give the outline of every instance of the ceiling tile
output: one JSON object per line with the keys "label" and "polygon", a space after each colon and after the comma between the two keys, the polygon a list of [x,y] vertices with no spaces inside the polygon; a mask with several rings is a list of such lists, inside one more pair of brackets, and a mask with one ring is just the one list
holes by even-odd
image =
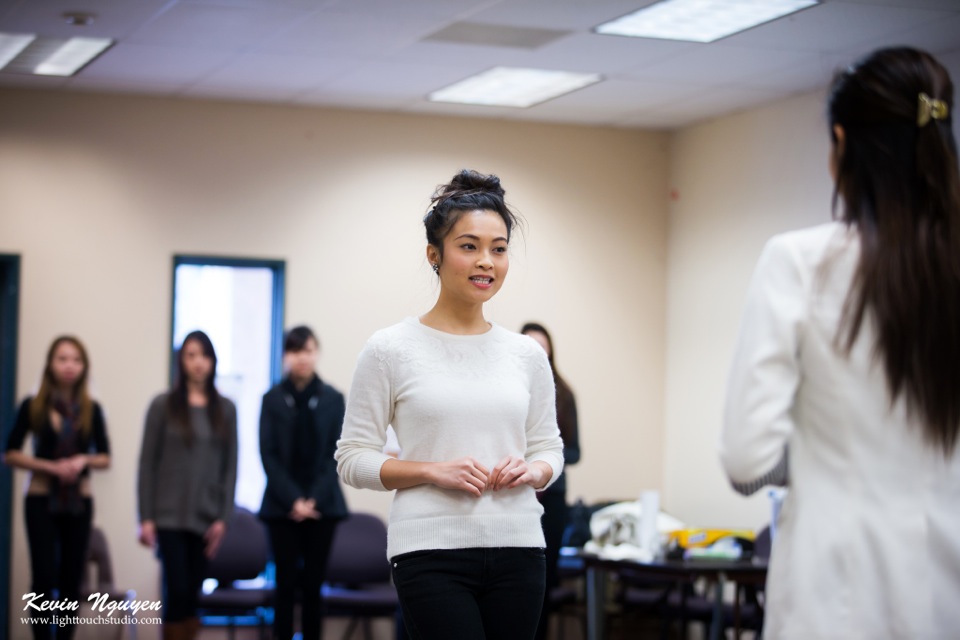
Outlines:
{"label": "ceiling tile", "polygon": [[82,77],[93,80],[109,80],[114,83],[127,82],[139,86],[153,82],[162,84],[195,82],[225,64],[230,57],[230,53],[222,51],[121,43],[115,45],[81,72]]}
{"label": "ceiling tile", "polygon": [[235,50],[246,48],[268,39],[307,14],[286,8],[254,9],[228,6],[191,4],[173,4],[130,36],[129,42],[139,44],[190,46]]}
{"label": "ceiling tile", "polygon": [[789,49],[801,51],[822,51],[826,52],[848,50],[865,42],[888,35],[898,30],[919,26],[942,17],[950,17],[947,13],[930,10],[879,5],[870,5],[836,0],[820,4],[730,37],[717,42],[733,46],[757,47],[764,49]]}
{"label": "ceiling tile", "polygon": [[349,73],[361,63],[344,59],[331,60],[323,57],[287,56],[271,54],[252,54],[246,53],[234,56],[225,64],[204,77],[193,89],[201,89],[205,87],[222,89],[231,88],[252,90],[257,87],[269,91],[278,91],[290,93],[299,93],[316,87],[325,82],[344,74]]}
{"label": "ceiling tile", "polygon": [[672,80],[681,78],[686,82],[693,82],[708,87],[720,86],[749,79],[793,65],[804,64],[811,65],[817,62],[817,53],[788,50],[768,50],[760,54],[756,49],[727,45],[700,45],[669,58],[635,68],[627,75],[633,79]]}
{"label": "ceiling tile", "polygon": [[355,55],[378,56],[414,42],[444,25],[435,18],[413,15],[392,16],[388,21],[384,19],[373,19],[368,15],[333,10],[316,12],[277,36],[256,46],[256,50],[268,53],[291,54],[320,54],[341,53]]}

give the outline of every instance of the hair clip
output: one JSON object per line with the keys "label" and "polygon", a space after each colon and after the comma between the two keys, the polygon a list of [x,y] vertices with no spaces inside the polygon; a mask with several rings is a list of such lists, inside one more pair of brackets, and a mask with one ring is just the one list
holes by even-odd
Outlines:
{"label": "hair clip", "polygon": [[942,100],[933,98],[922,92],[918,95],[918,108],[917,123],[918,127],[923,127],[929,122],[931,118],[937,120],[946,120],[949,111],[947,104]]}

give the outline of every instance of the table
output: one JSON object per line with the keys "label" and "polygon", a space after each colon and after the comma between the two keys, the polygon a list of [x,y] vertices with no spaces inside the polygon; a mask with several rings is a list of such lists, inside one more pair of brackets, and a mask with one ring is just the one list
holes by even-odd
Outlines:
{"label": "table", "polygon": [[767,560],[658,560],[650,562],[640,562],[636,560],[611,560],[581,551],[577,556],[583,561],[586,574],[587,626],[588,640],[605,640],[606,587],[610,574],[629,569],[632,574],[655,579],[675,580],[679,584],[689,583],[701,578],[712,580],[714,587],[713,612],[709,635],[710,640],[718,640],[721,636],[723,624],[723,589],[728,580],[738,584],[735,610],[739,613],[739,584],[762,585],[765,580],[767,568]]}

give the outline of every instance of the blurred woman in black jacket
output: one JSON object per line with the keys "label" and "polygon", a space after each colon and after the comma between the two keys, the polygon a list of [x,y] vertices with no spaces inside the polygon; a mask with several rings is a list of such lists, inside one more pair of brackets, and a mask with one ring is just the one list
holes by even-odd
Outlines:
{"label": "blurred woman in black jacket", "polygon": [[[546,588],[540,622],[536,638],[541,639],[546,638],[548,624],[550,591],[558,582],[557,564],[564,531],[568,520],[568,509],[566,501],[566,474],[564,473],[544,491],[537,494],[544,509],[542,522],[546,544]],[[556,370],[552,339],[544,325],[528,321],[521,329],[521,333],[535,339],[547,353],[556,388],[557,420],[563,444],[564,467],[579,462],[581,455],[578,434],[578,419],[575,399],[571,388]]]}
{"label": "blurred woman in black jacket", "polygon": [[325,578],[328,555],[337,522],[347,516],[347,508],[340,486],[333,455],[341,432],[345,408],[343,395],[318,377],[315,371],[319,350],[318,339],[309,327],[299,326],[288,331],[284,344],[284,358],[287,377],[263,396],[260,425],[260,450],[267,481],[259,516],[268,526],[276,568],[274,639],[289,640],[293,633],[293,610],[300,576],[303,640],[319,640],[322,630],[320,588]]}

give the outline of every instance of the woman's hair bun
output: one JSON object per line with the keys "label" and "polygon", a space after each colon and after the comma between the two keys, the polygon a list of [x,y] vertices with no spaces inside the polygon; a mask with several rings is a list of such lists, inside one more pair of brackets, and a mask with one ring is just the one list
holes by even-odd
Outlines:
{"label": "woman's hair bun", "polygon": [[431,207],[424,219],[428,243],[442,249],[442,239],[464,211],[479,210],[488,210],[496,212],[503,219],[507,229],[507,236],[509,240],[512,230],[520,222],[504,201],[505,191],[501,185],[499,177],[492,174],[485,174],[469,169],[462,169],[446,184],[438,186],[431,199]]}
{"label": "woman's hair bun", "polygon": [[447,197],[456,196],[458,192],[487,192],[502,197],[505,195],[505,191],[502,187],[498,176],[491,174],[483,174],[473,170],[467,169],[463,169],[455,175],[449,184],[441,187],[443,191],[442,195]]}

